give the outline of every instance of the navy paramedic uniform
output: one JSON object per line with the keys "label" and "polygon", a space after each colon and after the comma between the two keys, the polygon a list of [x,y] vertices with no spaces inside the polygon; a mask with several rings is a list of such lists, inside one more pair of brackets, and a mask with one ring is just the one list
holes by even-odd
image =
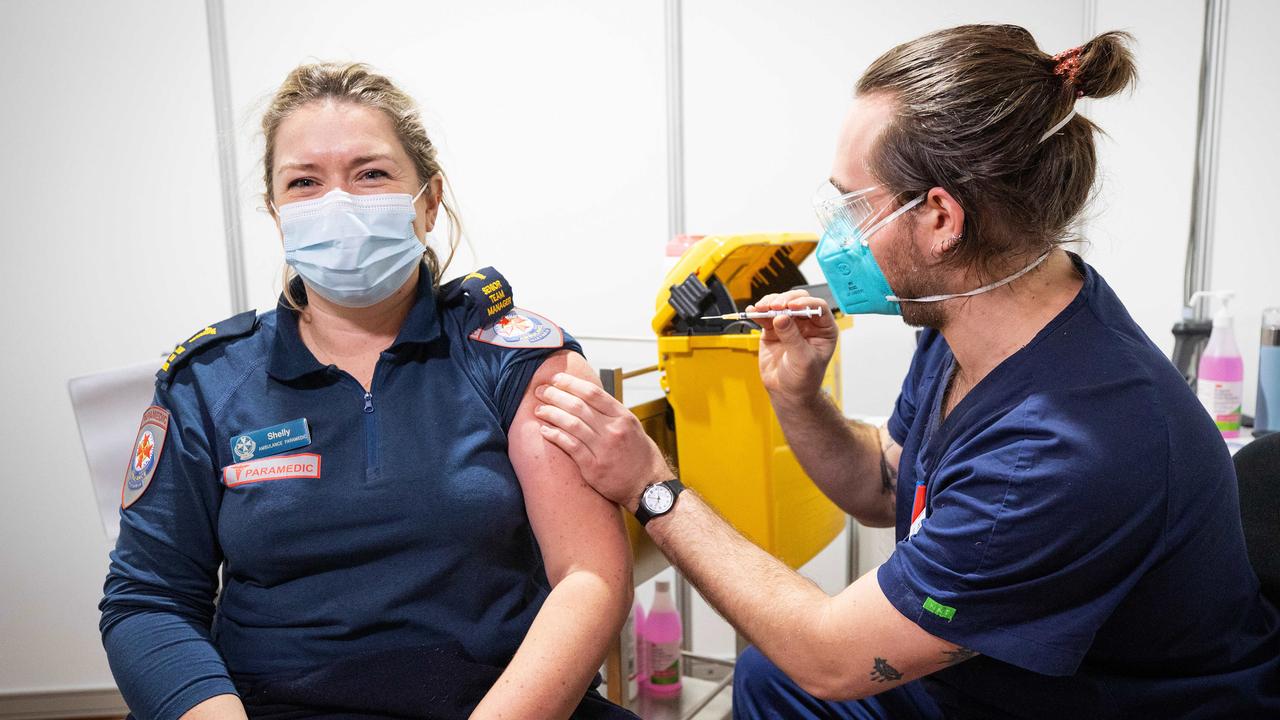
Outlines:
{"label": "navy paramedic uniform", "polygon": [[[1077,297],[1027,345],[986,376],[941,423],[939,410],[955,359],[940,333],[924,331],[888,427],[902,449],[897,495],[895,552],[877,572],[880,587],[897,610],[932,634],[982,654],[978,657],[936,672],[896,693],[895,702],[918,697],[920,685],[937,704],[901,717],[994,718],[1280,718],[1280,617],[1262,596],[1243,544],[1235,477],[1229,454],[1214,424],[1172,365],[1136,325],[1112,290],[1090,266],[1072,256],[1085,282]],[[773,707],[801,707],[794,693],[778,691],[777,669],[757,669],[758,687],[774,686]],[[855,703],[830,704],[835,717],[877,717]],[[923,483],[924,518],[913,528],[912,513],[917,483]],[[813,717],[805,711],[787,713],[786,717]]]}
{"label": "navy paramedic uniform", "polygon": [[[508,452],[506,431],[541,360],[563,347],[581,352],[578,343],[540,316],[511,308],[509,287],[496,304],[463,289],[494,280],[491,268],[435,293],[425,270],[399,337],[378,359],[369,393],[345,371],[319,363],[300,340],[297,314],[284,306],[259,316],[247,312],[200,333],[165,362],[139,444],[152,444],[127,475],[119,538],[101,601],[103,639],[118,686],[137,717],[173,719],[211,695],[240,692],[252,716],[465,716],[512,658],[550,589]],[[497,309],[502,321],[484,331],[478,328]]]}

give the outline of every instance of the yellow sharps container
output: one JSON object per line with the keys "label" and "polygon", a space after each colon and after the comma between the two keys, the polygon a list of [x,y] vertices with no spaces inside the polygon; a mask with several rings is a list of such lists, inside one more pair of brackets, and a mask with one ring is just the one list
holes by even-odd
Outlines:
{"label": "yellow sharps container", "polygon": [[[652,326],[657,334],[661,383],[673,414],[680,476],[749,539],[793,567],[803,565],[834,539],[845,523],[845,516],[807,477],[786,442],[759,377],[758,360],[761,332],[754,322],[699,321],[697,317],[738,311],[767,294],[806,284],[797,265],[815,249],[819,238],[810,234],[757,234],[705,237],[690,248],[670,272],[658,297]],[[839,348],[824,380],[824,390],[840,405]],[[839,326],[847,329],[852,321],[841,316]]]}

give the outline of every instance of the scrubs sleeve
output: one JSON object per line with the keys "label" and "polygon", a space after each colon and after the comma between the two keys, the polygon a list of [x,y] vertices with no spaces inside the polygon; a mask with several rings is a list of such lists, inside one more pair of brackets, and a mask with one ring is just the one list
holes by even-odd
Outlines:
{"label": "scrubs sleeve", "polygon": [[888,421],[887,426],[891,438],[900,446],[905,446],[906,440],[917,413],[917,399],[926,376],[931,375],[929,369],[938,346],[943,344],[937,339],[941,338],[935,330],[929,329],[922,331],[907,374],[904,379],[892,413]]}
{"label": "scrubs sleeve", "polygon": [[157,388],[153,405],[170,414],[162,441],[156,445],[154,472],[141,495],[128,497],[129,506],[120,511],[120,535],[111,557],[101,608],[100,630],[109,663],[121,693],[135,716],[147,718],[177,718],[205,699],[222,694],[236,694],[224,662],[210,638],[218,569],[223,558],[215,530],[222,493],[208,440],[210,423],[191,387],[175,386]]}
{"label": "scrubs sleeve", "polygon": [[[1137,437],[1118,429],[1133,418],[1094,417],[1088,408],[1116,407],[1103,396],[1116,390],[1099,386],[1094,397],[1076,392],[1073,398],[1034,396],[988,427],[960,437],[931,477],[921,468],[929,483],[928,511],[919,532],[898,543],[891,558],[877,570],[880,587],[897,610],[931,634],[1015,666],[1046,675],[1065,676],[1075,673],[1099,628],[1161,552],[1167,493],[1167,434],[1160,429]],[[1163,427],[1152,417],[1150,428]]]}

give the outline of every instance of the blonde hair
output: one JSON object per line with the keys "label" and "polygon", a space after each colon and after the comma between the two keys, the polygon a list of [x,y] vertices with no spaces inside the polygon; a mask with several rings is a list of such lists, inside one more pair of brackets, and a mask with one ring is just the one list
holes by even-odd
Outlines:
{"label": "blonde hair", "polygon": [[[447,256],[442,264],[434,250],[424,244],[424,260],[436,286],[452,260],[462,237],[462,227],[449,181],[437,159],[437,151],[427,134],[414,101],[387,78],[362,63],[317,63],[300,65],[290,72],[276,92],[262,118],[262,129],[265,140],[263,163],[265,188],[264,197],[268,207],[274,207],[273,176],[276,133],[284,120],[299,109],[311,103],[328,100],[349,103],[382,111],[391,120],[399,142],[412,160],[421,183],[428,183],[437,176],[441,177],[442,197],[436,198],[449,220],[450,230]],[[283,293],[287,303],[297,311],[302,307],[289,288],[296,274],[287,264],[283,272]]]}

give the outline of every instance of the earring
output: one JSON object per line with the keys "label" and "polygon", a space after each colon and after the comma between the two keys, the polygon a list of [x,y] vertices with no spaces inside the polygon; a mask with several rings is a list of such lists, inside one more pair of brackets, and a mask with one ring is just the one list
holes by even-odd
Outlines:
{"label": "earring", "polygon": [[957,233],[949,237],[949,239],[952,244],[958,244],[963,238],[962,233]]}

